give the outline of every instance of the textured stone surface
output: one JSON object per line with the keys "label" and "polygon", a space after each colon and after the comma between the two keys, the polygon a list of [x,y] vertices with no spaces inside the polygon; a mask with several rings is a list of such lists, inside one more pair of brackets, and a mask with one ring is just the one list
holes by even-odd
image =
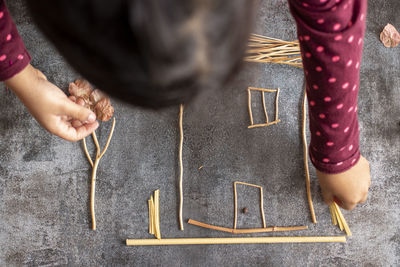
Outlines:
{"label": "textured stone surface", "polygon": [[[387,49],[379,42],[379,33],[388,22],[400,28],[400,3],[396,0],[383,1],[370,1],[367,30],[362,68],[359,107],[362,153],[370,160],[372,169],[372,184],[368,202],[351,212],[343,212],[354,234],[346,244],[291,244],[146,247],[125,247],[125,238],[152,238],[147,232],[147,200],[154,189],[161,189],[161,231],[163,237],[221,237],[230,235],[185,224],[185,232],[178,231],[177,212],[177,181],[178,107],[169,108],[160,113],[149,112],[113,101],[116,110],[117,126],[111,145],[101,162],[98,172],[96,203],[98,229],[95,233],[89,229],[88,198],[90,167],[84,156],[80,143],[69,143],[49,134],[38,125],[14,95],[0,85],[0,152],[0,266],[53,266],[57,265],[108,266],[130,265],[135,266],[163,265],[168,266],[240,266],[247,265],[280,266],[317,265],[330,266],[400,266],[400,166],[400,70],[399,48]],[[312,178],[312,189],[318,224],[311,225],[306,199],[299,127],[299,103],[303,78],[301,70],[289,66],[258,64],[248,64],[224,90],[200,97],[184,111],[184,217],[228,227],[233,225],[233,198],[232,181],[239,180],[264,186],[264,199],[267,224],[276,226],[309,225],[311,230],[294,233],[257,234],[257,236],[314,235],[340,235],[340,231],[331,225],[328,208],[323,204],[314,172]],[[50,80],[64,90],[77,75],[34,26],[22,0],[8,1],[19,30],[33,58],[32,64],[42,70]],[[280,124],[267,128],[248,130],[247,94],[245,89],[249,86],[272,88],[281,87]],[[258,12],[255,32],[273,37],[291,40],[295,38],[295,27],[285,0],[263,1]],[[238,227],[261,227],[257,190],[239,186],[239,208],[249,207],[246,215],[239,213]],[[254,94],[253,107],[256,121],[262,119],[261,99]],[[105,123],[98,132],[103,145],[111,123]]]}

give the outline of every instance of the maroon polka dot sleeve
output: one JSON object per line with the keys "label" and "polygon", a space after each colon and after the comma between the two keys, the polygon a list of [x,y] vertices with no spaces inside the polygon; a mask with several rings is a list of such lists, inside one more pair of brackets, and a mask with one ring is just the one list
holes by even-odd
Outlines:
{"label": "maroon polka dot sleeve", "polygon": [[357,114],[357,99],[359,87],[359,69],[361,60],[367,4],[367,0],[289,0],[289,5],[296,22],[305,73],[309,106],[311,135],[310,152],[311,161],[318,170],[327,173],[339,173],[347,170],[357,163],[360,157],[359,144],[359,132]]}
{"label": "maroon polka dot sleeve", "polygon": [[21,39],[3,0],[0,0],[0,81],[6,80],[12,77],[18,73],[26,67],[30,63],[31,58],[24,45],[22,39]]}

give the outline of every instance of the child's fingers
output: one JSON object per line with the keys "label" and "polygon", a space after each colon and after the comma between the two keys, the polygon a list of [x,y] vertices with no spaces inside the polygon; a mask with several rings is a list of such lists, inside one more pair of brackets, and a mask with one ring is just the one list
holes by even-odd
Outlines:
{"label": "child's fingers", "polygon": [[331,192],[326,190],[322,190],[322,194],[324,202],[328,205],[330,205],[334,200],[334,196]]}
{"label": "child's fingers", "polygon": [[76,97],[71,95],[71,96],[68,97],[71,101],[76,102]]}
{"label": "child's fingers", "polygon": [[76,120],[72,120],[71,125],[73,126],[71,127],[77,128],[83,125],[81,122],[82,121]]}
{"label": "child's fingers", "polygon": [[337,204],[344,209],[349,210],[353,210],[356,206],[359,203],[352,201],[347,201],[341,198],[339,198],[339,202],[338,200]]}
{"label": "child's fingers", "polygon": [[78,104],[68,101],[67,103],[66,101],[62,107],[62,110],[63,114],[61,115],[66,115],[71,117],[74,119],[79,120],[83,122],[93,123],[96,119],[96,115],[90,110]]}
{"label": "child's fingers", "polygon": [[95,130],[96,130],[99,125],[99,124],[96,120],[95,122],[82,125],[76,128],[72,125],[66,122],[62,123],[54,133],[55,134],[66,140],[71,141],[78,141],[89,135]]}

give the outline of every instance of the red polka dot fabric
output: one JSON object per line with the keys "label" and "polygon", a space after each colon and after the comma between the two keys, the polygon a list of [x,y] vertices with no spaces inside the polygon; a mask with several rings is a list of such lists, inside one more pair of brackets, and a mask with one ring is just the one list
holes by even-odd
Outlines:
{"label": "red polka dot fabric", "polygon": [[311,161],[318,170],[327,173],[339,173],[347,170],[356,164],[360,157],[359,144],[359,131],[357,115],[357,99],[359,87],[359,71],[362,53],[367,5],[367,0],[289,0],[290,9],[296,21],[302,56],[306,81],[309,105],[311,138],[310,147],[310,153]]}
{"label": "red polka dot fabric", "polygon": [[18,32],[6,7],[4,1],[0,0],[0,81],[6,80],[12,77],[18,73],[26,67],[30,62],[31,58],[25,47],[21,38],[18,33]]}

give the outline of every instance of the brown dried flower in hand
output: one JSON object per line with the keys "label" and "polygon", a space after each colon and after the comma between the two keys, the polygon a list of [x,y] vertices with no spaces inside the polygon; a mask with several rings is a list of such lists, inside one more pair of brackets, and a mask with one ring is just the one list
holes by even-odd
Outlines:
{"label": "brown dried flower in hand", "polygon": [[81,98],[85,102],[84,106],[92,110],[96,115],[98,120],[104,121],[108,121],[113,115],[114,109],[111,105],[110,101],[106,94],[105,94],[98,89],[94,90],[88,81],[83,79],[78,79],[73,83],[69,83],[69,93],[77,99]]}
{"label": "brown dried flower in hand", "polygon": [[393,25],[389,24],[387,24],[383,30],[380,35],[380,39],[386,48],[387,47],[396,47],[400,42],[400,35]]}

